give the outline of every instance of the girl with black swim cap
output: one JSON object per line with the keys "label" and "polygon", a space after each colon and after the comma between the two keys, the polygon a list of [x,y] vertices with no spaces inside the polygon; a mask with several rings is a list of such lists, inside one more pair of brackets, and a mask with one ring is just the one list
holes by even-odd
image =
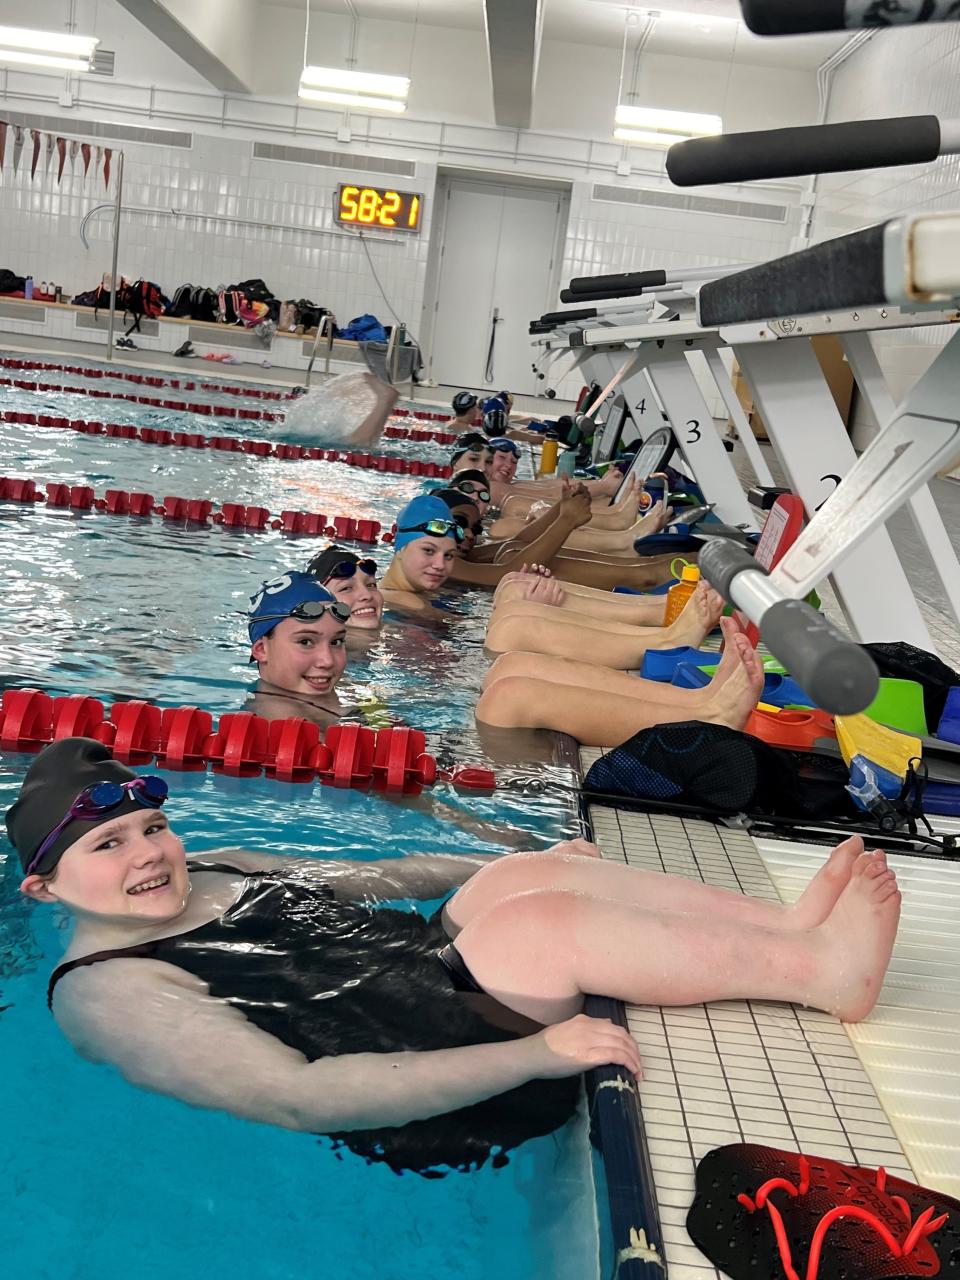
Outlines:
{"label": "girl with black swim cap", "polygon": [[[877,999],[897,928],[900,894],[882,853],[866,854],[857,837],[838,847],[798,902],[789,907],[599,859],[599,849],[576,840],[545,851],[496,857],[417,855],[366,864],[231,850],[189,858],[162,810],[167,790],[162,778],[137,777],[92,739],[72,738],[49,745],[34,760],[5,824],[24,871],[23,894],[70,910],[77,928],[49,987],[49,1003],[62,1030],[85,1057],[114,1066],[132,1082],[196,1105],[292,1129],[338,1135],[354,1150],[400,1169],[483,1164],[496,1146],[507,1149],[566,1120],[575,1102],[572,1079],[587,1068],[611,1063],[640,1076],[639,1048],[625,1029],[580,1013],[586,991],[641,1004],[685,1005],[720,999],[759,998],[810,1004],[853,1022],[866,1016]],[[446,894],[442,910],[429,919],[381,905],[400,896],[430,901]]]}

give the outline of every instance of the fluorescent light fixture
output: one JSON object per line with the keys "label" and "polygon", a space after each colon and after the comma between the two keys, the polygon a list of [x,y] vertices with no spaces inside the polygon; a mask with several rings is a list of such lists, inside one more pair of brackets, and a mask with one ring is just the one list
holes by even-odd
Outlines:
{"label": "fluorescent light fixture", "polygon": [[718,116],[619,104],[616,110],[614,137],[626,141],[649,141],[654,138],[657,144],[668,146],[675,142],[694,137],[719,135],[722,131],[722,119]]}
{"label": "fluorescent light fixture", "polygon": [[370,95],[346,93],[301,87],[299,93],[300,99],[346,106],[354,106],[367,109],[401,113],[406,112],[406,103],[395,99],[375,97]]}
{"label": "fluorescent light fixture", "polygon": [[395,76],[313,66],[305,66],[301,75],[300,96],[307,96],[304,91],[308,89],[360,96],[370,95],[379,99],[405,100],[408,94],[410,82],[408,77]]}
{"label": "fluorescent light fixture", "polygon": [[89,71],[99,38],[81,36],[4,26],[0,26],[0,62],[31,65],[73,71]]}

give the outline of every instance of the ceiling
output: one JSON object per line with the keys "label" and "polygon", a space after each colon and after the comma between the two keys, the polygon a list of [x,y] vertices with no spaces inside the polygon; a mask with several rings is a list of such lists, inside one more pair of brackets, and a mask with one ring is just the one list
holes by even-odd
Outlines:
{"label": "ceiling", "polygon": [[[651,12],[659,13],[646,52],[801,69],[814,69],[846,41],[846,34],[766,39],[752,35],[740,20],[739,0],[646,0],[542,0],[544,39],[620,49],[628,16],[633,11],[639,23],[629,31],[633,41]],[[348,14],[352,9],[362,18],[412,22],[480,31],[484,30],[484,0],[310,0],[312,12]],[[281,6],[305,12],[307,0],[259,0],[263,6]]]}

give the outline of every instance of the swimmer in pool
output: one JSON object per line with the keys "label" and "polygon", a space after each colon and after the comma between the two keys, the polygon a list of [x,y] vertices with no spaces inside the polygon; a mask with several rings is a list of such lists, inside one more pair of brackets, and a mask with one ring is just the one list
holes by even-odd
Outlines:
{"label": "swimmer in pool", "polygon": [[449,481],[449,487],[461,490],[479,509],[482,517],[486,515],[491,503],[491,495],[489,487],[489,479],[482,470],[470,469],[464,469],[452,475]]}
{"label": "swimmer in pool", "polygon": [[318,553],[307,566],[306,572],[314,577],[341,602],[350,607],[350,616],[345,620],[348,631],[360,630],[378,632],[383,624],[384,598],[377,584],[378,566],[372,558],[360,556],[348,549],[333,545]]}
{"label": "swimmer in pool", "polygon": [[467,391],[459,391],[454,396],[452,402],[454,416],[447,421],[446,426],[449,430],[459,433],[466,432],[473,432],[481,426],[483,421],[483,414],[478,397]]}
{"label": "swimmer in pool", "polygon": [[396,390],[369,372],[338,375],[320,387],[309,390],[292,404],[285,416],[282,428],[284,436],[293,439],[309,439],[312,443],[358,447],[369,447],[378,441],[398,398]]}
{"label": "swimmer in pool", "polygon": [[[460,527],[456,557],[451,561],[450,581],[476,586],[496,586],[530,564],[542,564],[568,582],[582,581],[597,587],[629,586],[643,590],[669,580],[672,557],[605,557],[597,553],[578,549],[576,542],[590,516],[591,507],[586,491],[580,484],[567,484],[563,488],[561,498],[540,517],[526,525],[523,535],[517,539],[481,540],[483,530],[479,508],[456,488],[436,490],[429,496],[448,505],[449,513]],[[527,613],[533,611],[533,601],[527,601],[523,609],[518,605],[510,604],[511,611]],[[511,643],[511,647],[530,648],[525,645]]]}
{"label": "swimmer in pool", "polygon": [[[455,518],[446,502],[432,494],[417,497],[398,515],[394,557],[383,580],[382,589],[388,604],[397,608],[420,611],[432,606],[427,594],[439,589],[449,579],[458,583],[477,586],[496,586],[505,575],[518,570],[528,561],[549,562],[570,534],[589,518],[589,502],[582,494],[573,493],[559,503],[554,517],[546,524],[540,536],[528,545],[507,550],[498,563],[474,563],[460,556],[468,533]],[[458,508],[460,515],[472,525],[477,523],[478,510],[465,497]],[[443,491],[454,494],[453,501],[457,503],[458,491]]]}
{"label": "swimmer in pool", "polygon": [[463,470],[479,470],[488,477],[492,464],[492,452],[487,446],[485,437],[465,433],[451,452],[451,465],[453,476]]}
{"label": "swimmer in pool", "polygon": [[[137,777],[92,739],[71,738],[47,746],[33,761],[5,825],[24,872],[20,890],[35,902],[59,906],[74,916],[76,928],[49,984],[49,1003],[62,1032],[85,1058],[117,1068],[130,1082],[194,1105],[293,1130],[337,1135],[357,1152],[400,1169],[482,1164],[493,1152],[554,1128],[572,1113],[580,1072],[613,1063],[629,1078],[642,1076],[640,1049],[626,1029],[580,1012],[587,992],[638,1004],[679,1005],[744,998],[796,1002],[853,1022],[866,1018],[878,997],[899,922],[900,894],[883,852],[865,853],[857,836],[837,846],[795,906],[782,906],[692,881],[601,860],[598,849],[578,839],[544,851],[495,857],[415,855],[372,862],[331,861],[233,849],[189,857],[163,810],[168,784],[156,776]],[[383,905],[400,897],[446,901],[431,919]]]}
{"label": "swimmer in pool", "polygon": [[[515,477],[520,455],[520,446],[514,441],[506,437],[493,437],[487,442],[492,455],[489,471],[493,503],[506,513],[505,504],[507,499],[517,496],[525,500],[526,505],[520,510],[510,509],[510,514],[525,514],[530,504],[540,499],[556,500],[561,494],[563,477],[548,477],[524,482],[516,481]],[[610,499],[615,495],[624,476],[612,466],[601,480],[582,480],[591,498],[608,508]]]}
{"label": "swimmer in pool", "polygon": [[291,571],[263,584],[260,591],[251,599],[247,622],[252,660],[257,662],[259,678],[244,709],[270,720],[300,717],[326,728],[348,712],[335,692],[346,666],[346,624],[350,616],[350,604],[341,601],[312,575]]}

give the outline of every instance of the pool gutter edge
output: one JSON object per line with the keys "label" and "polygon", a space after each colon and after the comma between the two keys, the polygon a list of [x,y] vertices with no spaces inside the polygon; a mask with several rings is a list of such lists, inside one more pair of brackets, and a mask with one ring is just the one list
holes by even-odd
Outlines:
{"label": "pool gutter edge", "polygon": [[[613,1280],[660,1280],[667,1275],[653,1174],[641,1104],[635,1082],[628,1080],[620,1068],[604,1067],[586,1072],[585,1079],[592,1138],[602,1159],[607,1190],[609,1215],[614,1239],[614,1261]],[[583,775],[578,742],[567,734],[554,734],[554,757],[557,764],[567,766],[574,772],[578,785],[578,817],[585,838],[592,839],[593,832],[587,800],[582,790]],[[624,1003],[605,997],[589,996],[584,1009],[589,1016],[608,1018],[628,1030]]]}

